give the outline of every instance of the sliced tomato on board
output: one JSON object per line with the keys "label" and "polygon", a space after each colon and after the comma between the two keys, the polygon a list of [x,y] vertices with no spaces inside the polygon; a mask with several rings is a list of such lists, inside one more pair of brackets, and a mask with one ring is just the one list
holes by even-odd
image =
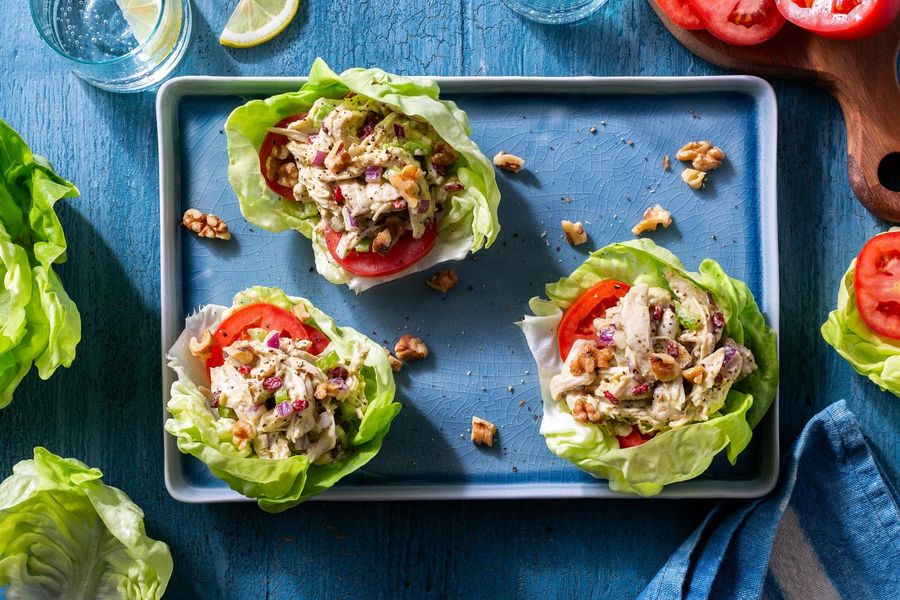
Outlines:
{"label": "sliced tomato on board", "polygon": [[900,340],[900,232],[888,232],[874,237],[865,244],[857,258],[854,284],[857,307],[861,317],[869,327],[879,335],[896,340]]}
{"label": "sliced tomato on board", "polygon": [[642,445],[654,437],[656,433],[641,434],[637,427],[632,427],[631,432],[626,436],[618,436],[619,447],[623,449]]}
{"label": "sliced tomato on board", "polygon": [[240,308],[223,320],[213,335],[214,344],[206,366],[210,369],[222,365],[224,361],[223,348],[231,345],[234,341],[248,338],[248,329],[259,328],[271,331],[278,331],[280,335],[289,337],[295,340],[310,340],[312,344],[308,352],[318,355],[327,347],[329,340],[323,333],[313,326],[305,324],[290,312],[278,306],[267,303],[255,303]]}
{"label": "sliced tomato on board", "polygon": [[564,361],[576,339],[595,339],[597,332],[593,323],[595,319],[603,316],[608,308],[615,306],[631,287],[623,282],[609,279],[601,281],[582,294],[566,311],[560,323],[557,335],[560,355]]}
{"label": "sliced tomato on board", "polygon": [[[272,149],[277,145],[283,145],[288,142],[288,138],[281,134],[268,132],[263,140],[259,150],[259,160],[261,173],[267,185],[270,189],[284,198],[290,200],[294,200],[292,189],[281,185],[276,181],[269,178],[268,175],[267,162],[272,153]],[[289,116],[276,123],[273,127],[281,128],[285,128],[291,123],[295,121],[306,117],[306,113],[302,113]]]}
{"label": "sliced tomato on board", "polygon": [[422,237],[417,239],[412,236],[411,232],[405,233],[386,254],[382,255],[372,251],[364,252],[358,252],[352,249],[345,258],[340,258],[337,253],[337,247],[343,234],[326,227],[325,232],[325,239],[327,247],[333,259],[342,267],[353,274],[365,277],[374,277],[388,275],[404,270],[429,253],[435,245],[437,234],[437,227],[432,223],[425,231]]}
{"label": "sliced tomato on board", "polygon": [[857,39],[874,35],[889,26],[900,10],[900,0],[776,0],[778,9],[787,20],[807,30],[826,37],[840,39]]}
{"label": "sliced tomato on board", "polygon": [[785,19],[776,7],[775,0],[686,0],[698,18],[703,22],[710,33],[721,40],[730,44],[747,46],[761,43],[773,37],[784,25]]}
{"label": "sliced tomato on board", "polygon": [[687,0],[656,0],[659,7],[669,18],[675,24],[684,29],[693,30],[700,30],[705,28],[705,24],[696,14],[689,5]]}

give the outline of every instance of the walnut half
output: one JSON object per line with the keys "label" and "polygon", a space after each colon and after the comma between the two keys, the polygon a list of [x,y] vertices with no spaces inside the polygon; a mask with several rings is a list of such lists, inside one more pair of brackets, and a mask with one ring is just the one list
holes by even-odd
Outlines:
{"label": "walnut half", "polygon": [[227,240],[231,237],[227,224],[218,217],[212,213],[203,213],[195,208],[190,208],[183,214],[182,224],[188,229],[199,235],[200,237]]}
{"label": "walnut half", "polygon": [[204,358],[208,356],[213,345],[212,336],[208,330],[203,332],[203,333],[199,339],[195,337],[191,337],[189,341],[189,349],[193,356],[200,358]]}
{"label": "walnut half", "polygon": [[405,334],[397,342],[394,349],[396,357],[403,362],[425,359],[428,355],[428,348],[420,338]]}
{"label": "walnut half", "polygon": [[477,445],[486,445],[492,448],[496,431],[496,426],[492,423],[473,415],[472,420],[472,424],[471,441]]}
{"label": "walnut half", "polygon": [[501,150],[492,159],[493,164],[498,168],[516,173],[520,171],[524,165],[525,161],[520,157]]}
{"label": "walnut half", "polygon": [[451,289],[458,283],[458,277],[453,269],[446,269],[440,271],[429,277],[426,283],[430,287],[435,290],[444,293],[448,292]]}
{"label": "walnut half", "polygon": [[573,222],[566,220],[561,220],[561,226],[567,240],[572,245],[579,245],[587,241],[587,235],[581,222]]}
{"label": "walnut half", "polygon": [[641,221],[636,224],[632,229],[633,235],[639,235],[647,231],[655,230],[660,225],[665,228],[669,227],[672,221],[670,212],[658,204],[648,208],[644,213]]}
{"label": "walnut half", "polygon": [[704,187],[708,173],[690,168],[685,168],[682,173],[681,176],[684,182],[694,189],[700,189]]}
{"label": "walnut half", "polygon": [[705,172],[717,169],[725,158],[725,154],[723,150],[715,146],[710,141],[693,141],[687,143],[677,152],[676,157],[678,160],[691,162],[694,169]]}
{"label": "walnut half", "polygon": [[403,362],[391,354],[390,350],[388,348],[384,348],[386,354],[388,358],[389,363],[393,372],[400,372],[403,366]]}
{"label": "walnut half", "polygon": [[233,424],[231,429],[232,437],[232,443],[240,450],[244,450],[249,440],[253,439],[255,432],[253,426],[249,423],[242,420],[238,420]]}

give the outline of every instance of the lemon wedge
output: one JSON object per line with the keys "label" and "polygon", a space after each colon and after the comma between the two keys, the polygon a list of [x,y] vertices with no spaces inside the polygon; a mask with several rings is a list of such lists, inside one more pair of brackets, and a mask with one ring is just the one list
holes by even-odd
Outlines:
{"label": "lemon wedge", "polygon": [[132,31],[139,44],[142,44],[152,33],[157,22],[160,10],[160,0],[116,0],[118,6],[122,12],[125,19]]}
{"label": "lemon wedge", "polygon": [[299,6],[299,0],[240,0],[236,8],[229,18],[219,40],[222,45],[231,47],[242,48],[257,46],[274,38],[288,26],[295,16]]}

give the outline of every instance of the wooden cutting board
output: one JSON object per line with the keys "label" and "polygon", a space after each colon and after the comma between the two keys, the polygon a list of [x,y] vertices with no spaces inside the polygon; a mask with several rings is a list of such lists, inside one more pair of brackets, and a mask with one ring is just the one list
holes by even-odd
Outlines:
{"label": "wooden cutting board", "polygon": [[717,65],[744,72],[780,77],[797,78],[813,82],[827,90],[837,99],[845,115],[847,135],[847,166],[850,184],[862,204],[877,216],[892,222],[900,222],[900,89],[896,70],[898,51],[900,47],[900,18],[880,34],[863,40],[847,41],[832,40],[813,35],[789,23],[772,39],[762,44],[748,47],[733,46],[720,41],[705,31],[689,31],[676,26],[658,6],[656,0],[647,0],[675,38],[696,55]]}

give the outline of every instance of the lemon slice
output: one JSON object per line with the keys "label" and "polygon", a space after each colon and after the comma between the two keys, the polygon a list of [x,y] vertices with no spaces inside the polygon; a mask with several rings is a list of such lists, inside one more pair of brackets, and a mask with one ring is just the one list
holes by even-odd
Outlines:
{"label": "lemon slice", "polygon": [[150,36],[153,31],[158,19],[160,8],[160,0],[116,0],[119,7],[139,44],[142,44]]}
{"label": "lemon slice", "polygon": [[240,48],[257,46],[274,38],[286,28],[294,18],[299,6],[299,0],[240,0],[236,8],[229,18],[219,40],[222,45]]}

